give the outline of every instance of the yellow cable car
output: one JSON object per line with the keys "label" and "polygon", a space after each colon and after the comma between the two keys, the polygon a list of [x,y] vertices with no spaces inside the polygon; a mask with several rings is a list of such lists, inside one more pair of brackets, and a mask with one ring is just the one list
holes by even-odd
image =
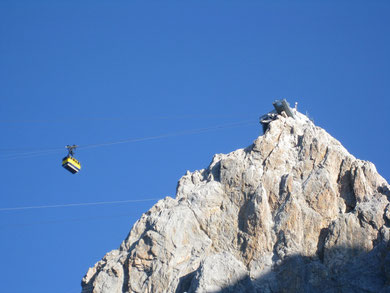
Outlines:
{"label": "yellow cable car", "polygon": [[62,159],[62,166],[73,174],[74,174],[80,171],[81,167],[81,166],[80,162],[73,157],[74,151],[74,150],[77,146],[76,145],[70,146],[69,145],[65,147],[68,149],[68,155]]}

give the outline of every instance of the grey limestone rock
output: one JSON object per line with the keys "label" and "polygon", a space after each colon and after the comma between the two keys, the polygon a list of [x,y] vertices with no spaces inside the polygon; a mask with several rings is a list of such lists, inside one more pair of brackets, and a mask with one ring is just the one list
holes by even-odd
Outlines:
{"label": "grey limestone rock", "polygon": [[168,197],[159,201],[135,223],[128,236],[117,250],[110,252],[86,273],[82,281],[82,293],[143,292],[301,292],[390,292],[390,207],[389,202],[390,186],[377,172],[372,163],[356,159],[341,144],[322,129],[316,126],[305,116],[294,110],[295,118],[279,115],[269,125],[265,134],[257,138],[251,146],[226,154],[216,154],[207,169],[187,173],[179,180],[175,198]]}

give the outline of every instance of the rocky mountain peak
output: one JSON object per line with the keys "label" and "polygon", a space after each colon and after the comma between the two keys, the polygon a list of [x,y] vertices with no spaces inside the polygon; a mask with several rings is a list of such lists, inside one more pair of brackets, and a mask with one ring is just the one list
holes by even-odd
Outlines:
{"label": "rocky mountain peak", "polygon": [[101,293],[106,292],[284,292],[377,292],[390,290],[390,259],[388,242],[390,238],[390,209],[389,205],[390,185],[378,174],[373,163],[356,159],[335,139],[324,130],[316,126],[304,115],[293,109],[294,117],[290,117],[283,112],[276,115],[267,125],[264,135],[258,137],[251,146],[226,154],[216,154],[206,169],[187,173],[179,180],[175,198],[167,197],[159,201],[137,221],[119,249],[109,252],[94,267],[90,268],[82,281],[83,292]]}

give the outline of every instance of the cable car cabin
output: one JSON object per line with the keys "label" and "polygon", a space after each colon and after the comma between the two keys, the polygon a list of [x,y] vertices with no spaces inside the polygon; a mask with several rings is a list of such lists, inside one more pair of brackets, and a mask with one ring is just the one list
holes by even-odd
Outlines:
{"label": "cable car cabin", "polygon": [[71,156],[67,155],[69,156],[63,158],[62,165],[63,167],[69,171],[74,174],[78,172],[81,168],[81,166],[80,162]]}

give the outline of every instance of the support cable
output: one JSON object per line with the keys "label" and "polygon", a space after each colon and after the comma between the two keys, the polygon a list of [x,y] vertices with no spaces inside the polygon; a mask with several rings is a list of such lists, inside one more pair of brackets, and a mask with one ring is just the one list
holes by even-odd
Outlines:
{"label": "support cable", "polygon": [[[225,124],[204,128],[195,129],[177,132],[169,133],[153,136],[137,138],[131,138],[115,141],[103,143],[84,145],[80,145],[77,149],[84,149],[100,147],[119,144],[137,142],[166,138],[171,137],[198,134],[230,128],[246,126],[257,124],[257,120],[255,123],[252,119],[238,122]],[[19,153],[7,154],[0,156],[0,160],[8,160],[30,158],[49,154],[63,152],[65,148],[47,148],[45,149],[36,149],[32,151],[23,152]],[[9,152],[12,149],[8,149]]]}
{"label": "support cable", "polygon": [[123,200],[119,201],[104,201],[96,202],[78,203],[62,204],[50,205],[30,206],[16,207],[12,207],[0,208],[0,212],[9,211],[25,210],[40,209],[62,208],[67,207],[91,206],[102,205],[117,204],[130,203],[143,202],[160,200],[162,198],[149,198],[147,199]]}

